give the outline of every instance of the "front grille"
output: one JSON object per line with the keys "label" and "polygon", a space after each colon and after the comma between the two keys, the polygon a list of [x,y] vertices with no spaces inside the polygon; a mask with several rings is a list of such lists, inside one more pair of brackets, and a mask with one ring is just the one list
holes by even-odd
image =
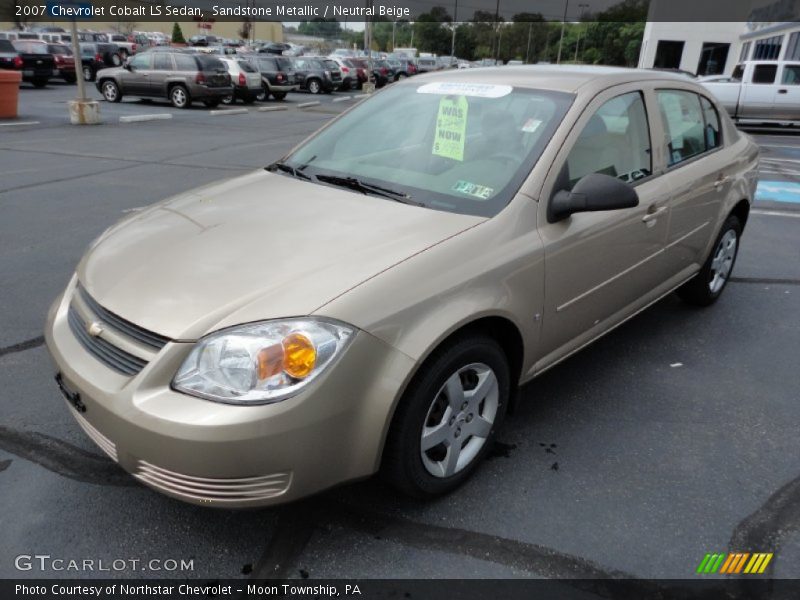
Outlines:
{"label": "front grille", "polygon": [[78,293],[86,305],[96,316],[104,324],[137,341],[156,350],[163,348],[170,339],[160,335],[141,328],[134,324],[118,316],[102,307],[91,297],[81,285],[78,285]]}
{"label": "front grille", "polygon": [[87,332],[86,323],[71,305],[68,310],[68,322],[71,329],[76,338],[85,349],[109,367],[124,375],[133,376],[140,372],[146,366],[147,361],[118,348],[100,337],[92,336]]}
{"label": "front grille", "polygon": [[200,500],[212,500],[217,503],[238,503],[271,498],[286,493],[291,483],[291,472],[240,478],[206,478],[187,475],[168,470],[143,460],[138,460],[134,476],[138,479],[162,491],[184,497]]}

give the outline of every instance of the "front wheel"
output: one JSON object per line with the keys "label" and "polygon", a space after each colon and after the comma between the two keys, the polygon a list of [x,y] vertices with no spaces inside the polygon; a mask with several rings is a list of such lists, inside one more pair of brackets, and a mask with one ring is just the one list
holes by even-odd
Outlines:
{"label": "front wheel", "polygon": [[308,91],[312,94],[319,94],[322,90],[320,82],[317,80],[312,80],[308,82]]}
{"label": "front wheel", "polygon": [[117,85],[114,81],[103,81],[101,88],[102,94],[105,100],[109,102],[116,103],[120,102],[122,98],[120,91]]}
{"label": "front wheel", "polygon": [[188,107],[190,103],[190,100],[188,92],[182,85],[177,85],[170,89],[170,101],[174,107],[183,109]]}
{"label": "front wheel", "polygon": [[438,496],[455,489],[469,477],[492,446],[497,428],[502,424],[510,395],[510,372],[505,353],[496,341],[484,334],[461,338],[436,352],[421,368],[400,401],[388,434],[383,460],[382,473],[400,491],[419,498]]}
{"label": "front wheel", "polygon": [[741,221],[736,216],[730,215],[726,220],[712,248],[712,252],[699,272],[690,280],[678,289],[678,295],[686,302],[700,306],[707,306],[713,304],[722,293],[729,279],[736,260],[742,229]]}

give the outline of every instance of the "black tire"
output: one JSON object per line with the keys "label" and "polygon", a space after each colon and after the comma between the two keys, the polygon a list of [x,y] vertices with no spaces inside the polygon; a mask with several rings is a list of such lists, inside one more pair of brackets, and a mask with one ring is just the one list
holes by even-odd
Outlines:
{"label": "black tire", "polygon": [[70,84],[74,84],[77,80],[77,76],[74,74],[70,75],[64,75],[63,78],[66,83]]}
{"label": "black tire", "polygon": [[231,95],[225,96],[221,99],[222,104],[226,105],[226,106],[235,104],[235,97],[232,93]]}
{"label": "black tire", "polygon": [[39,88],[44,88],[47,84],[49,79],[45,78],[36,78],[38,79],[33,79],[31,82],[34,87]]}
{"label": "black tire", "polygon": [[218,107],[220,103],[220,99],[210,99],[208,100],[204,100],[203,103],[206,107],[210,108],[214,108]]}
{"label": "black tire", "polygon": [[189,95],[188,91],[184,86],[179,84],[170,88],[169,94],[169,98],[173,106],[177,108],[184,109],[189,107],[191,103],[191,98]]}
{"label": "black tire", "polygon": [[270,91],[266,85],[264,85],[261,92],[256,96],[256,100],[260,102],[264,102],[268,99],[270,95]]}
{"label": "black tire", "polygon": [[273,92],[271,93],[274,99],[280,101],[285,99],[287,94],[286,92]]}
{"label": "black tire", "polygon": [[242,100],[245,105],[249,105],[254,103],[256,100],[256,95],[246,95]]}
{"label": "black tire", "polygon": [[87,65],[82,67],[82,73],[84,80],[89,82],[94,81],[95,75],[94,69],[90,66]]}
{"label": "black tire", "polygon": [[[399,402],[388,434],[382,462],[382,476],[392,485],[404,493],[419,498],[428,498],[447,493],[461,485],[475,470],[494,443],[495,433],[502,424],[510,396],[510,371],[505,353],[495,340],[485,335],[477,334],[458,338],[439,349],[423,364]],[[497,405],[492,427],[483,444],[471,460],[452,475],[433,475],[422,461],[421,435],[437,404],[446,397],[442,391],[446,381],[461,369],[474,363],[480,363],[490,368],[497,380]],[[458,437],[468,421],[463,421],[466,409],[462,406],[458,417],[451,416],[447,424],[450,434]],[[466,432],[458,441],[466,448],[473,438]],[[443,451],[446,447],[443,443],[424,452]],[[450,444],[457,440],[449,439]]]}
{"label": "black tire", "polygon": [[123,63],[128,59],[129,55],[128,51],[125,49],[120,49],[119,56],[119,57]]}
{"label": "black tire", "polygon": [[[719,234],[715,240],[708,258],[699,272],[690,280],[677,290],[679,297],[688,303],[699,306],[709,306],[717,300],[724,290],[734,267],[742,232],[742,226],[739,218],[734,215],[729,215],[723,225]],[[714,285],[716,276],[721,274],[725,274],[717,281],[719,286]],[[730,239],[734,239],[735,244],[732,250],[729,246]]]}
{"label": "black tire", "polygon": [[119,103],[122,99],[122,94],[117,84],[112,80],[104,80],[101,84],[101,93],[106,101],[114,103]]}
{"label": "black tire", "polygon": [[307,84],[308,90],[311,94],[320,94],[322,91],[322,86],[320,80],[316,79],[310,79]]}

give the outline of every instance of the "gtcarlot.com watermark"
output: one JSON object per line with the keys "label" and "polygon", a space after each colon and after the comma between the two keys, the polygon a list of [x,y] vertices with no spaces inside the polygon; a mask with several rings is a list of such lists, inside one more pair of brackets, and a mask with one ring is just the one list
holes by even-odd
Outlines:
{"label": "gtcarlot.com watermark", "polygon": [[167,572],[185,572],[194,570],[194,559],[155,558],[151,559],[125,558],[106,559],[98,558],[85,558],[77,559],[71,558],[55,557],[48,554],[22,554],[15,557],[14,564],[15,568],[20,571],[53,572],[115,572],[138,571]]}

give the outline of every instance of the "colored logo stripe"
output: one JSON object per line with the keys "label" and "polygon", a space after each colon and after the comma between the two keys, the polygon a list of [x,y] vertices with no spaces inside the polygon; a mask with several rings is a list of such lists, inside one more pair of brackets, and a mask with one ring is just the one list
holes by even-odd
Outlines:
{"label": "colored logo stripe", "polygon": [[773,553],[707,553],[697,568],[695,573],[702,574],[713,574],[718,572],[721,574],[760,574],[764,573],[773,556]]}

